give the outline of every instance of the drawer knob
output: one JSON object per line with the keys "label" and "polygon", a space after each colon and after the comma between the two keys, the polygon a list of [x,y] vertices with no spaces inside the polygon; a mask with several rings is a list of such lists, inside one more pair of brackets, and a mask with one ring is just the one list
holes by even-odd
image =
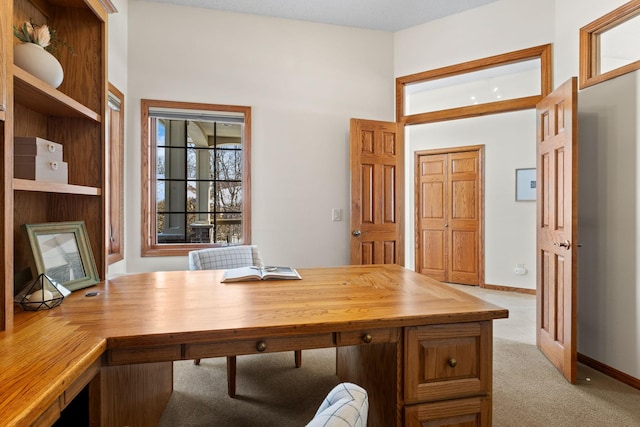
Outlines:
{"label": "drawer knob", "polygon": [[369,334],[365,334],[362,339],[364,343],[371,343],[373,339],[373,337]]}
{"label": "drawer knob", "polygon": [[455,368],[457,365],[457,360],[454,358],[450,358],[447,363],[451,368]]}
{"label": "drawer knob", "polygon": [[259,352],[263,352],[266,350],[267,346],[266,342],[262,341],[259,341],[256,346],[256,350]]}

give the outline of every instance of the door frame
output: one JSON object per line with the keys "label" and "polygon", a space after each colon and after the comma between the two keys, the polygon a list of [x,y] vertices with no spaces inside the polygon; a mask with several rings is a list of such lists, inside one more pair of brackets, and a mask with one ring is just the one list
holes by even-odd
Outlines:
{"label": "door frame", "polygon": [[478,191],[479,199],[479,220],[477,248],[478,252],[478,284],[480,288],[485,288],[485,235],[484,231],[485,221],[485,194],[484,190],[485,186],[484,155],[485,145],[473,145],[433,149],[414,151],[414,237],[414,269],[418,272],[419,250],[419,217],[418,206],[420,206],[419,169],[419,157],[426,155],[436,155],[474,151],[478,151],[479,171],[479,187]]}

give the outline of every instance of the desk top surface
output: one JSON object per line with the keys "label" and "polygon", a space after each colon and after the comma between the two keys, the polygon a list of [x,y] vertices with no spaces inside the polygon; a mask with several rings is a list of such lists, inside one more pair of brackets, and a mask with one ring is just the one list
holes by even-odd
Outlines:
{"label": "desk top surface", "polygon": [[[269,330],[279,334],[296,333],[337,332],[359,325],[365,328],[378,327],[396,327],[440,323],[486,320],[508,317],[506,310],[419,274],[394,265],[299,269],[303,280],[279,280],[221,283],[223,270],[144,273],[120,277],[83,291],[74,292],[55,314],[83,328],[97,331],[108,340],[108,348],[170,343],[174,340],[184,342],[186,334],[191,342],[229,336],[240,338],[264,336]],[[85,296],[88,292],[99,292],[96,296]]]}
{"label": "desk top surface", "polygon": [[[288,280],[221,283],[223,271],[180,271],[133,274],[105,281],[94,287],[75,291],[54,309],[40,312],[16,313],[14,330],[0,332],[0,419],[15,421],[14,425],[28,424],[37,408],[46,409],[71,382],[101,356],[105,349],[200,341],[345,331],[361,328],[392,327],[491,320],[508,317],[508,311],[427,277],[394,265],[299,269],[303,280]],[[89,292],[97,292],[97,296],[85,296]]]}

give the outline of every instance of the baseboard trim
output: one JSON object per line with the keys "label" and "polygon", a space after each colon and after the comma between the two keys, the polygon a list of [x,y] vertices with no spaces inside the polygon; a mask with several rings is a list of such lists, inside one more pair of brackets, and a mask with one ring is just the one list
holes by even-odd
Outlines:
{"label": "baseboard trim", "polygon": [[634,377],[598,361],[578,352],[577,357],[579,362],[592,368],[598,371],[623,383],[640,390],[640,379]]}
{"label": "baseboard trim", "polygon": [[504,291],[517,292],[526,294],[535,295],[536,295],[536,290],[534,289],[520,288],[500,285],[486,284],[486,283],[480,287],[493,290]]}

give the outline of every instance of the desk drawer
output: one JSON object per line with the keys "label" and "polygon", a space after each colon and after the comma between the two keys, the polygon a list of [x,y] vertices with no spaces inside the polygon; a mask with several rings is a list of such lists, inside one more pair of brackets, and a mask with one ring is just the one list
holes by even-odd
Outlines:
{"label": "desk drawer", "polygon": [[277,337],[261,339],[252,339],[236,341],[200,343],[188,344],[185,345],[185,355],[184,359],[191,359],[226,356],[275,352],[306,349],[331,347],[335,346],[333,335],[331,332],[325,334],[307,335],[284,337]]}
{"label": "desk drawer", "polygon": [[405,361],[406,365],[405,376],[406,403],[413,403],[474,396],[489,393],[491,389],[491,360],[492,342],[490,322],[467,323],[411,327],[405,329]]}
{"label": "desk drawer", "polygon": [[336,341],[336,345],[341,346],[360,345],[365,344],[398,342],[399,330],[396,328],[384,328],[382,329],[377,329],[354,331],[341,332],[337,334]]}
{"label": "desk drawer", "polygon": [[153,362],[173,361],[181,359],[181,345],[177,344],[173,345],[143,348],[133,348],[113,349],[108,351],[107,364],[110,365],[118,365]]}
{"label": "desk drawer", "polygon": [[449,401],[418,404],[405,407],[405,427],[439,426],[491,427],[491,399],[487,397],[472,397],[474,398],[458,399]]}

